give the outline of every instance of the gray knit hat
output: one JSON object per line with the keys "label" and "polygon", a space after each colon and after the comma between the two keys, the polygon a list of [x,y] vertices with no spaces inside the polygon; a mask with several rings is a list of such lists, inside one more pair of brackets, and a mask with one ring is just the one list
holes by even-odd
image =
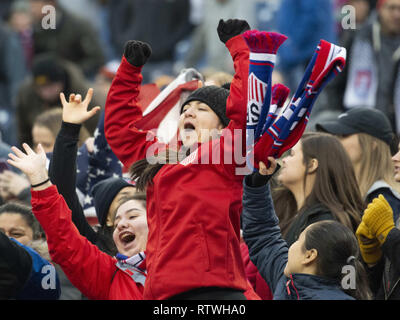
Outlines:
{"label": "gray knit hat", "polygon": [[229,124],[230,120],[226,115],[226,105],[227,99],[229,95],[229,90],[223,87],[214,86],[213,84],[209,86],[205,86],[198,89],[193,92],[182,105],[181,110],[181,114],[183,110],[183,107],[187,104],[192,101],[199,101],[204,103],[208,105],[217,115],[220,119],[225,128]]}

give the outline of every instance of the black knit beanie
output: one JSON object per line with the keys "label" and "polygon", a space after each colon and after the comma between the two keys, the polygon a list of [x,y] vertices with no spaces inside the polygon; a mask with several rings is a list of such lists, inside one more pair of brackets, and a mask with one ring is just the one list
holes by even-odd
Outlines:
{"label": "black knit beanie", "polygon": [[95,184],[92,189],[92,194],[95,208],[97,217],[100,225],[104,226],[110,206],[112,202],[120,190],[126,187],[133,187],[135,186],[125,181],[124,179],[112,177],[101,181]]}
{"label": "black knit beanie", "polygon": [[199,101],[204,103],[208,105],[217,115],[220,119],[225,128],[229,124],[230,120],[226,115],[226,105],[227,99],[229,95],[229,91],[225,88],[212,85],[209,86],[205,86],[198,89],[193,92],[182,105],[181,110],[181,114],[183,110],[183,107],[187,104],[192,101]]}

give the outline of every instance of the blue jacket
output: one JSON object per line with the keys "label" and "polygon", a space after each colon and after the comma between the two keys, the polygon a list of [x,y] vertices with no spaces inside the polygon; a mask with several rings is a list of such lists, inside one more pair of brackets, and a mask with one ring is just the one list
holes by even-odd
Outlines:
{"label": "blue jacket", "polygon": [[273,293],[274,300],[289,300],[293,299],[300,300],[306,299],[313,300],[352,300],[353,298],[341,290],[340,284],[333,280],[309,274],[292,274],[289,278],[284,275],[284,270],[288,260],[288,247],[280,232],[279,221],[275,213],[269,185],[258,187],[249,187],[244,180],[243,199],[243,211],[242,218],[244,239],[249,249],[250,258],[270,287]]}
{"label": "blue jacket", "polygon": [[61,293],[60,281],[55,267],[48,261],[40,256],[36,251],[29,247],[22,244],[13,238],[9,238],[28,252],[32,260],[32,266],[29,278],[22,289],[18,294],[16,298],[18,300],[58,300]]}

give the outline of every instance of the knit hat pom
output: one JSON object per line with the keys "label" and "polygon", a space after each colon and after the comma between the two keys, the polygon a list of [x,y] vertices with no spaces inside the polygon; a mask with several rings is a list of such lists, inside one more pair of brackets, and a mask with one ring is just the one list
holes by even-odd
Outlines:
{"label": "knit hat pom", "polygon": [[277,107],[281,107],[284,104],[288,97],[290,92],[290,89],[284,85],[280,84],[274,84],[272,88],[272,100],[271,104],[275,104],[279,106]]}
{"label": "knit hat pom", "polygon": [[276,54],[277,51],[282,44],[288,38],[284,35],[279,33],[254,30],[249,30],[245,32],[242,35],[245,40],[251,52],[260,53]]}

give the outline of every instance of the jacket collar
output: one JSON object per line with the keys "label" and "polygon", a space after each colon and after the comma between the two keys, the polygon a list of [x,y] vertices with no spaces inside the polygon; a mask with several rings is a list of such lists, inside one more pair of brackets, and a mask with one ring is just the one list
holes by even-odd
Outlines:
{"label": "jacket collar", "polygon": [[297,299],[318,299],[327,300],[332,299],[336,300],[347,299],[353,299],[349,296],[340,288],[340,282],[333,279],[330,279],[314,275],[296,273],[298,274],[292,274],[286,283],[286,289],[288,294],[293,297]]}

